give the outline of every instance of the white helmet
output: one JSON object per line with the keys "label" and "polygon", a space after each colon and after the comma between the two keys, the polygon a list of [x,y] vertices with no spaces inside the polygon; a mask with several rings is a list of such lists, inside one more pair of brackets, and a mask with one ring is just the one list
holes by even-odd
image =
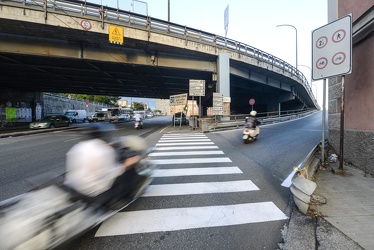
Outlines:
{"label": "white helmet", "polygon": [[250,112],[251,117],[252,116],[256,116],[257,114],[257,112],[253,110],[253,111]]}

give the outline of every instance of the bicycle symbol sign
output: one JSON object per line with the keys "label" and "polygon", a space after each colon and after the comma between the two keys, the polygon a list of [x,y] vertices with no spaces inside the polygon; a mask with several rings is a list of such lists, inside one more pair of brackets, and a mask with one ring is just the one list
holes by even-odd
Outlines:
{"label": "bicycle symbol sign", "polygon": [[313,80],[317,80],[334,76],[352,73],[351,72],[352,56],[352,15],[347,15],[347,16],[313,31],[312,34],[312,41],[313,46],[312,51],[312,76]]}

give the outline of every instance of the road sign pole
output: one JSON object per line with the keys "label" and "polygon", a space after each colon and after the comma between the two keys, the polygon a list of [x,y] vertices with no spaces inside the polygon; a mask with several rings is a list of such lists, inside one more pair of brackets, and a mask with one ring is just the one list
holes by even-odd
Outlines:
{"label": "road sign pole", "polygon": [[342,78],[342,83],[341,109],[341,114],[340,121],[341,119],[340,128],[340,146],[339,165],[339,169],[343,170],[343,164],[344,156],[343,158],[344,152],[344,115],[345,117],[344,106],[345,88],[344,83],[345,85],[345,75],[343,75]]}
{"label": "road sign pole", "polygon": [[322,154],[322,164],[324,167],[325,161],[325,127],[326,109],[326,79],[323,79],[323,92],[322,117],[322,150],[321,148]]}

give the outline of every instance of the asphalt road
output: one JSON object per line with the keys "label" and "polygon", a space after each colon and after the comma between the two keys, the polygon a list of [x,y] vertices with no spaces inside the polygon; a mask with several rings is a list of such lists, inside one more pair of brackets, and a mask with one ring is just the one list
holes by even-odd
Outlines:
{"label": "asphalt road", "polygon": [[[286,217],[289,212],[288,204],[290,192],[288,188],[280,186],[294,168],[300,164],[306,156],[321,139],[321,115],[318,113],[305,118],[280,124],[262,126],[259,140],[249,144],[243,144],[241,130],[235,130],[203,134],[199,137],[193,138],[183,135],[164,135],[162,129],[169,118],[165,117],[149,119],[142,130],[135,130],[131,123],[118,124],[118,134],[136,134],[146,138],[149,146],[157,146],[160,150],[151,159],[158,162],[162,171],[182,171],[172,177],[163,176],[155,177],[149,192],[116,216],[71,244],[70,249],[277,249],[282,240],[281,231],[286,221]],[[1,195],[0,200],[22,193],[45,181],[62,175],[64,171],[65,154],[70,147],[84,138],[79,132],[72,130],[52,133],[0,139],[1,174],[0,179]],[[220,173],[229,169],[239,171],[235,173]],[[215,148],[197,148],[203,146],[210,146]],[[181,149],[189,146],[193,149]],[[181,145],[186,142],[191,145]]]}

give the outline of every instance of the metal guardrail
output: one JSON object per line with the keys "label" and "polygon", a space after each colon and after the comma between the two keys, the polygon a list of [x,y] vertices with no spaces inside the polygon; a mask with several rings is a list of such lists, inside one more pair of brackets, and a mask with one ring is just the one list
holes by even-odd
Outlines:
{"label": "metal guardrail", "polygon": [[[214,116],[208,118],[204,118],[205,126],[200,126],[200,129],[204,132],[220,130],[225,129],[230,129],[244,127],[245,123],[244,122],[246,117],[248,117],[248,114],[237,114],[239,115],[224,116],[220,121]],[[282,122],[299,118],[310,114],[316,111],[315,109],[304,109],[300,110],[292,110],[284,111],[279,114],[279,112],[258,113],[257,116],[262,125],[275,123]]]}
{"label": "metal guardrail", "polygon": [[[302,72],[286,62],[268,53],[246,44],[224,37],[185,26],[155,18],[134,13],[114,8],[91,3],[86,1],[64,0],[0,0],[0,5],[19,6],[36,10],[43,10],[47,19],[47,13],[65,14],[69,16],[89,18],[99,20],[102,24],[102,28],[104,28],[104,23],[119,23],[124,26],[134,27],[145,30],[149,32],[161,33],[191,41],[197,41],[201,43],[205,43],[218,48],[230,50],[249,57],[278,68],[296,78],[306,90],[316,107],[320,107],[314,97],[311,86]],[[297,96],[297,93],[293,93]]]}
{"label": "metal guardrail", "polygon": [[[313,179],[316,172],[319,166],[320,161],[317,157],[318,152],[322,146],[322,141],[315,146],[313,150],[309,153],[302,163],[295,170],[295,174],[292,178],[291,182],[292,182],[290,189],[293,196],[294,201],[300,212],[306,215],[308,214],[311,203],[311,197],[313,193],[317,186]],[[327,145],[328,141],[323,142]]]}

